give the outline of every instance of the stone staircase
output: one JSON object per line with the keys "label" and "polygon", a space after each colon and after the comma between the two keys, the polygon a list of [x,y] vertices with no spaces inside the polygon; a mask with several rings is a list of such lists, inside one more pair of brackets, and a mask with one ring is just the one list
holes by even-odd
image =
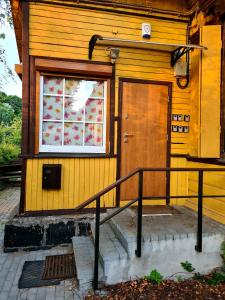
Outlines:
{"label": "stone staircase", "polygon": [[[222,243],[225,239],[225,226],[205,217],[203,223],[203,252],[199,253],[195,251],[197,215],[194,212],[184,207],[176,207],[180,214],[164,216],[143,216],[143,225],[142,254],[141,258],[137,258],[135,254],[136,246],[136,214],[134,210],[130,209],[126,209],[102,225],[100,227],[99,272],[99,285],[105,285],[114,284],[119,282],[142,277],[150,272],[151,270],[156,269],[165,277],[169,276],[177,272],[183,271],[179,263],[183,261],[190,261],[196,269],[197,272],[205,273],[210,272],[213,268],[221,266],[222,262],[220,255],[220,248]],[[89,289],[93,280],[94,260],[94,238],[95,227],[93,223],[91,226],[91,235],[87,237],[80,236],[72,237],[79,285]],[[106,214],[111,214],[113,210],[109,209]],[[102,215],[103,218],[107,215]]]}

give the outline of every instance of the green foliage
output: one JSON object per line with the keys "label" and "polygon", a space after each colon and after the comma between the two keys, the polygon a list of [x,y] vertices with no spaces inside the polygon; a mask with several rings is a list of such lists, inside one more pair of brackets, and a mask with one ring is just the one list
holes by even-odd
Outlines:
{"label": "green foliage", "polygon": [[0,124],[0,144],[4,143],[9,144],[17,145],[20,146],[21,140],[21,122],[22,124],[21,118],[17,117],[15,117],[11,125],[9,126],[4,126],[4,124]]}
{"label": "green foliage", "polygon": [[182,262],[180,263],[184,270],[190,273],[194,271],[196,269],[194,268],[193,268],[192,264],[190,262],[186,261],[184,262]]}
{"label": "green foliage", "polygon": [[220,272],[216,271],[218,272],[214,272],[212,276],[213,277],[208,280],[205,282],[209,285],[217,285],[223,283],[225,283],[225,274],[224,272]]}
{"label": "green foliage", "polygon": [[193,279],[200,281],[204,281],[204,277],[201,273],[197,272],[196,272],[193,277]]}
{"label": "green foliage", "polygon": [[[9,95],[11,96],[7,96],[3,97],[5,96],[3,95],[5,94],[0,92],[0,103],[2,102],[3,103],[10,105],[14,111],[14,112],[16,116],[20,116],[21,114],[22,106],[22,102],[20,97],[13,95],[14,96]],[[3,94],[2,96],[1,94],[2,94]]]}
{"label": "green foliage", "polygon": [[6,103],[0,103],[0,124],[9,125],[12,123],[14,116],[14,111],[10,105]]}
{"label": "green foliage", "polygon": [[150,274],[144,277],[144,279],[145,279],[153,283],[160,284],[163,280],[163,276],[155,269],[153,270],[152,270]]}
{"label": "green foliage", "polygon": [[4,93],[0,91],[0,163],[7,162],[11,160],[17,159],[20,153],[21,133],[21,98],[14,96],[8,96]]}
{"label": "green foliage", "polygon": [[17,117],[16,117],[11,125],[12,126],[8,126],[0,125],[0,163],[8,162],[8,161],[12,160],[17,159],[21,151],[20,145],[21,141],[21,118]]}
{"label": "green foliage", "polygon": [[[6,106],[10,106],[10,107],[14,112],[15,116],[21,116],[22,105],[22,101],[20,97],[13,95],[13,96],[11,95],[7,96],[4,92],[0,92],[0,105],[4,105],[5,104]],[[0,122],[1,124],[1,120],[0,118]]]}
{"label": "green foliage", "polygon": [[0,145],[0,163],[4,163],[8,161],[12,160],[17,159],[20,153],[20,149],[17,145],[17,148],[15,145],[3,143],[3,144]]}

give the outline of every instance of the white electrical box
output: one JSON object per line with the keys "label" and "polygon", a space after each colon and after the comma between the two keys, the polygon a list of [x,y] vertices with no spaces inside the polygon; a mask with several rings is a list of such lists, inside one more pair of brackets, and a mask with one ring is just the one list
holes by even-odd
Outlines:
{"label": "white electrical box", "polygon": [[147,23],[142,23],[142,37],[146,39],[150,39],[151,35],[151,24]]}

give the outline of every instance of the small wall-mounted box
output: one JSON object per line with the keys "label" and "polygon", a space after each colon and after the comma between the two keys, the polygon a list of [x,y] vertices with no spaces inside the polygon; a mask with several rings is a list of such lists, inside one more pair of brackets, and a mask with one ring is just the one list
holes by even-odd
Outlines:
{"label": "small wall-mounted box", "polygon": [[178,132],[181,133],[183,132],[183,126],[178,126]]}
{"label": "small wall-mounted box", "polygon": [[57,190],[61,189],[61,171],[62,167],[61,164],[43,164],[42,181],[42,189],[53,189]]}
{"label": "small wall-mounted box", "polygon": [[146,39],[150,39],[151,35],[151,24],[147,23],[142,23],[142,37]]}
{"label": "small wall-mounted box", "polygon": [[190,115],[184,115],[184,121],[186,122],[190,122]]}
{"label": "small wall-mounted box", "polygon": [[172,114],[172,121],[178,121],[178,115],[176,114]]}
{"label": "small wall-mounted box", "polygon": [[176,125],[172,125],[172,132],[178,132],[178,126]]}
{"label": "small wall-mounted box", "polygon": [[178,114],[178,121],[183,121],[183,115],[182,114]]}

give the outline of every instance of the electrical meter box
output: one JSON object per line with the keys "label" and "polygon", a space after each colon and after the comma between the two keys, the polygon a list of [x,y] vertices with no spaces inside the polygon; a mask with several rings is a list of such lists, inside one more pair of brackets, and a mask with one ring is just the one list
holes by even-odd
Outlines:
{"label": "electrical meter box", "polygon": [[61,171],[62,167],[61,164],[43,164],[42,181],[42,189],[52,189],[57,190],[61,189]]}

